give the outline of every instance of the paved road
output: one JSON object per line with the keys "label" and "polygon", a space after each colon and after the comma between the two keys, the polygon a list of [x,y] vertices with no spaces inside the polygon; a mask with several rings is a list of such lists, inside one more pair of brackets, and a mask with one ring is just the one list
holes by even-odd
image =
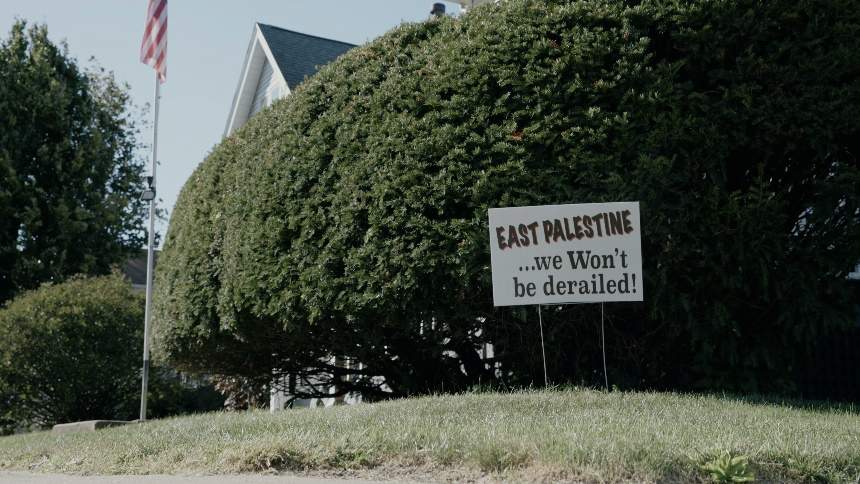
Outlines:
{"label": "paved road", "polygon": [[76,476],[52,474],[17,472],[0,472],[0,483],[5,484],[162,484],[305,484],[366,484],[377,483],[383,481],[328,479],[286,476],[252,475],[224,476],[182,476],[160,475],[130,476],[123,475],[117,476]]}

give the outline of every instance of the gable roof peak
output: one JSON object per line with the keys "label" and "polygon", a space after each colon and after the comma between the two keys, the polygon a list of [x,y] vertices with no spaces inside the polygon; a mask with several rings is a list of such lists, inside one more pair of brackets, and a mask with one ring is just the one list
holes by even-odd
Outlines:
{"label": "gable roof peak", "polygon": [[323,67],[356,45],[313,35],[301,33],[257,22],[257,25],[274,59],[273,63],[280,71],[290,90],[292,90],[306,78],[310,77],[316,73],[318,67]]}
{"label": "gable roof peak", "polygon": [[325,66],[356,45],[288,30],[257,22],[255,25],[229,115],[224,135],[226,136],[238,129],[253,115],[258,104],[254,99],[259,88],[277,90],[279,99],[296,88],[304,79],[312,76],[317,72],[317,68]]}

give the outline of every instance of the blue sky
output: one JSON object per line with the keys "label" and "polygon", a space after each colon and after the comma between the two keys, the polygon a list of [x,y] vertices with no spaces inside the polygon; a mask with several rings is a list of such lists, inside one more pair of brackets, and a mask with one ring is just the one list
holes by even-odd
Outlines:
{"label": "blue sky", "polygon": [[[299,32],[356,44],[366,43],[402,23],[426,20],[432,2],[424,0],[244,0],[240,2],[219,0],[169,0],[168,60],[167,82],[162,85],[158,135],[158,155],[157,184],[160,207],[171,210],[182,186],[195,168],[221,139],[255,21]],[[101,67],[114,72],[119,81],[128,83],[135,105],[153,103],[155,71],[138,60],[148,0],[3,0],[0,4],[2,38],[6,39],[16,18],[47,24],[52,42],[67,41],[70,55],[83,67],[94,65],[88,60],[93,56]],[[445,2],[448,13],[460,11],[457,3]],[[151,130],[142,133],[142,140],[148,144],[152,139]],[[167,229],[166,220],[155,228],[163,236]]]}

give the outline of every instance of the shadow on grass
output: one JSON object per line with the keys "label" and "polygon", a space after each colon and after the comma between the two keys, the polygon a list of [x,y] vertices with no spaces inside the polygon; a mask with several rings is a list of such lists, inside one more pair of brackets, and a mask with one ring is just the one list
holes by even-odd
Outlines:
{"label": "shadow on grass", "polygon": [[826,413],[840,413],[856,415],[860,415],[860,406],[856,402],[805,399],[796,397],[789,397],[772,395],[754,394],[747,395],[727,393],[701,393],[701,395],[721,400],[730,401],[741,402],[752,405],[771,406],[781,407]]}

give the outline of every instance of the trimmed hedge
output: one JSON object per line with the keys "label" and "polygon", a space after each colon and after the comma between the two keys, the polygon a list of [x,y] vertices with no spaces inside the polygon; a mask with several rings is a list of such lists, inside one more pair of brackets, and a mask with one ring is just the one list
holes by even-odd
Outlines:
{"label": "trimmed hedge", "polygon": [[[825,333],[845,326],[852,316],[846,274],[860,255],[860,163],[860,17],[858,1],[804,0],[797,2],[719,1],[646,1],[626,5],[621,2],[512,0],[477,8],[465,16],[405,25],[343,56],[217,146],[186,183],[176,204],[159,266],[155,316],[158,350],[182,369],[268,381],[281,372],[312,376],[338,386],[335,394],[359,388],[368,397],[461,389],[476,384],[525,385],[543,383],[536,307],[494,308],[491,296],[487,218],[489,207],[639,200],[642,214],[645,302],[606,305],[611,380],[624,387],[792,390],[792,364]],[[544,309],[551,381],[600,382],[600,308],[594,305]],[[491,342],[495,356],[482,362],[477,356]],[[384,376],[389,388],[381,389],[373,376]]]}
{"label": "trimmed hedge", "polygon": [[[130,420],[139,418],[145,297],[133,292],[129,281],[119,272],[107,276],[91,277],[78,275],[61,284],[45,284],[10,301],[0,309],[0,435],[22,430],[37,430],[61,423],[99,419]],[[148,419],[223,409],[224,399],[210,384],[186,378],[168,366],[157,364],[149,368]]]}
{"label": "trimmed hedge", "polygon": [[143,297],[131,293],[130,283],[120,274],[88,278],[77,276],[62,284],[45,284],[12,300],[0,310],[0,434],[9,433],[17,429],[38,429],[56,424],[97,419],[129,420],[136,418],[140,400],[140,374],[144,312]]}

